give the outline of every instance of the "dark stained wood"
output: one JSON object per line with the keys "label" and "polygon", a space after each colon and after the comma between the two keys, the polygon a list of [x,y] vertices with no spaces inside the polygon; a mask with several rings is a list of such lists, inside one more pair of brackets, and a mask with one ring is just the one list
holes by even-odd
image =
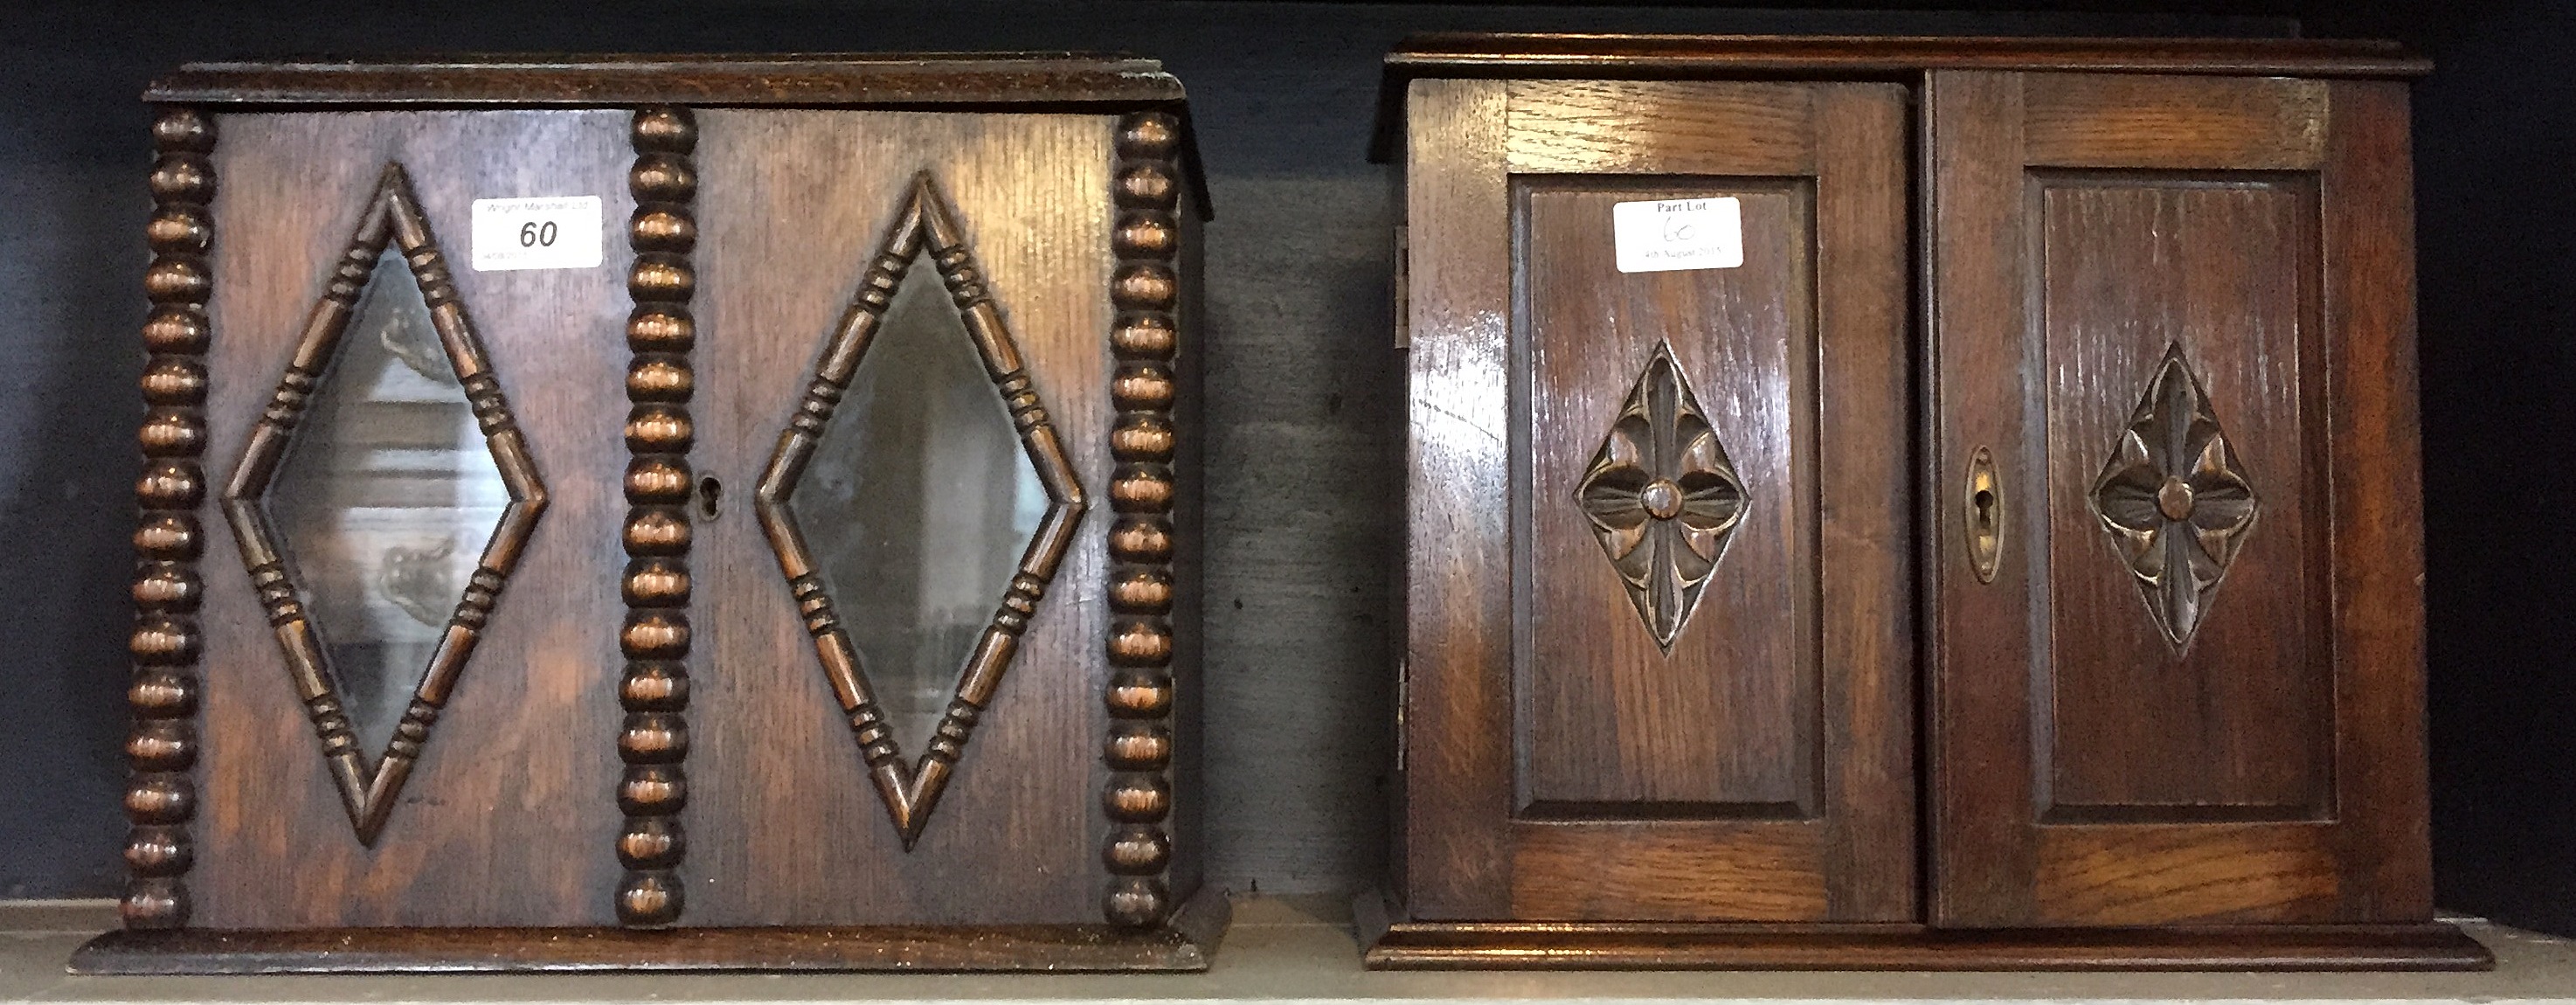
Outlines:
{"label": "dark stained wood", "polygon": [[1175,415],[1186,398],[1191,418],[1197,416],[1197,388],[1178,374],[1199,362],[1183,358],[1184,297],[1197,298],[1182,278],[1181,242],[1196,232],[1184,229],[1183,188],[1174,182],[1181,122],[1172,115],[1151,112],[1126,115],[1115,125],[1112,185],[1116,213],[1110,251],[1119,260],[1109,294],[1121,311],[1109,340],[1120,367],[1112,382],[1112,403],[1119,411],[1108,437],[1118,467],[1106,493],[1119,515],[1110,533],[1112,566],[1103,577],[1113,619],[1106,648],[1115,672],[1103,703],[1113,722],[1103,740],[1103,760],[1111,772],[1102,790],[1102,805],[1112,821],[1101,859],[1111,874],[1102,901],[1103,915],[1114,924],[1150,927],[1170,911],[1173,819],[1174,715],[1182,682],[1181,636],[1197,634],[1196,607],[1180,612],[1177,593],[1198,588],[1198,514],[1192,497],[1187,515],[1180,513],[1186,479],[1194,493],[1198,474],[1195,451],[1185,461],[1180,446],[1198,428]]}
{"label": "dark stained wood", "polygon": [[[1415,409],[1411,635],[1405,692],[1408,903],[1423,918],[1903,920],[1914,913],[1910,646],[1905,641],[1904,256],[1903,91],[1894,85],[1660,84],[1422,81],[1414,100],[1453,126],[1416,133],[1409,256]],[[1579,507],[1576,491],[1650,359],[1665,351],[1717,430],[1749,500],[1714,576],[1668,655],[1643,621]],[[1744,200],[1749,264],[1733,269],[1619,275],[1611,262],[1609,208],[1620,201],[1724,194]],[[1441,401],[1424,382],[1469,364],[1512,391],[1509,434],[1431,435],[1502,403],[1491,390]],[[1867,499],[1825,524],[1815,496],[1823,481],[1867,485]],[[1849,398],[1819,399],[1823,367],[1849,383]],[[1846,267],[1829,281],[1814,272],[1820,252]],[[1510,358],[1498,358],[1504,317],[1514,317]],[[1436,555],[1456,578],[1426,578],[1426,559]],[[1850,561],[1826,567],[1824,547]]]}
{"label": "dark stained wood", "polygon": [[[2315,336],[2315,190],[2305,177],[2115,172],[2031,175],[2028,205],[2047,371],[2048,508],[2024,546],[2047,548],[2050,633],[2035,762],[2046,787],[2035,796],[2042,820],[2053,823],[2320,818],[2331,812],[2331,669],[2319,637],[2329,615],[2313,577],[2318,540],[2307,514],[2321,510],[2308,459],[2320,449],[2308,420],[2317,386],[2307,373]],[[2176,654],[2089,499],[2170,349],[2178,349],[2259,501],[2256,517],[2184,651]]]}
{"label": "dark stained wood", "polygon": [[950,53],[596,54],[458,54],[433,57],[191,62],[150,83],[145,101],[215,107],[603,107],[680,105],[869,107],[970,111],[1004,106],[1103,113],[1152,108],[1180,118],[1179,156],[1199,214],[1212,214],[1187,114],[1185,90],[1157,61],[1110,53]]}
{"label": "dark stained wood", "polygon": [[2255,77],[2418,77],[2430,72],[2432,64],[2391,42],[2335,39],[2155,38],[2042,38],[1436,33],[1409,36],[1387,57],[1370,159],[1390,161],[1407,126],[1400,97],[1411,80],[1437,78],[1571,79],[1576,80],[1727,78],[1918,80],[1920,72],[1937,70],[2062,71],[2102,74],[2178,74]]}
{"label": "dark stained wood", "polygon": [[[1546,818],[1669,815],[1794,822],[1817,816],[1821,734],[1814,455],[1814,190],[1809,180],[1629,181],[1586,174],[1521,176],[1516,200],[1518,299],[1527,346],[1530,515],[1518,528],[1529,593],[1515,687],[1519,709],[1516,814]],[[1671,650],[1659,646],[1586,518],[1577,489],[1648,362],[1663,345],[1698,400],[1744,488],[1741,516]],[[1711,197],[1739,198],[1745,227],[1743,267],[1622,274],[1615,269],[1609,220],[1618,202]],[[1665,161],[1696,157],[1693,174],[1736,174],[1710,156],[1712,141],[1658,143]],[[1901,275],[1893,258],[1873,264]]]}
{"label": "dark stained wood", "polygon": [[1668,969],[1855,970],[2222,971],[2485,970],[2495,965],[2491,952],[2449,925],[2377,925],[2055,929],[2051,930],[1941,930],[1905,925],[1452,924],[1398,921],[1362,930],[1366,964],[1379,969]]}
{"label": "dark stained wood", "polygon": [[1102,659],[1112,620],[1102,602],[1111,521],[1093,512],[1080,525],[940,798],[910,849],[889,815],[750,497],[894,218],[909,206],[919,172],[929,171],[946,200],[1050,417],[1077,482],[1097,492],[1111,484],[1112,184],[1113,116],[991,114],[935,116],[881,111],[700,109],[697,278],[699,311],[696,473],[730,489],[715,515],[696,524],[696,648],[707,668],[692,696],[686,925],[1077,924],[1101,920],[1105,695],[1114,670]]}
{"label": "dark stained wood", "polygon": [[[624,509],[610,474],[624,453],[614,417],[622,412],[624,251],[611,247],[600,269],[498,272],[448,271],[538,470],[546,473],[550,499],[382,833],[369,849],[352,830],[229,530],[213,531],[207,544],[205,735],[192,924],[216,928],[286,928],[367,925],[608,925],[616,864],[600,842],[618,829],[614,720],[618,561],[607,547]],[[300,322],[329,277],[389,160],[410,174],[424,220],[462,264],[473,198],[598,194],[611,221],[628,215],[626,112],[570,111],[364,113],[224,114],[215,168],[229,182],[211,210],[221,234],[213,259],[223,282],[213,303],[208,452],[226,480],[303,330]]]}
{"label": "dark stained wood", "polygon": [[1802,175],[1814,171],[1815,109],[1808,89],[1797,85],[1650,81],[1513,81],[1508,84],[1505,139],[1508,165],[1515,172],[1570,174],[1590,172],[1638,174],[1694,173],[1699,152],[1716,145],[1729,149],[1730,173],[1749,175]]}
{"label": "dark stained wood", "polygon": [[126,702],[132,720],[124,750],[129,773],[124,802],[130,828],[122,851],[130,874],[119,904],[123,922],[134,929],[176,928],[188,923],[192,905],[185,879],[194,862],[198,787],[194,771],[201,755],[200,709],[204,639],[198,615],[203,602],[204,506],[208,484],[203,456],[209,433],[204,406],[210,388],[204,360],[211,334],[206,306],[213,288],[208,259],[214,224],[208,208],[217,184],[210,154],[217,138],[212,118],[191,109],[171,109],[158,116],[153,131],[156,160],[148,182],[155,208],[146,235],[154,256],[144,284],[153,308],[140,333],[148,356],[138,387],[148,411],[136,439],[147,465],[137,482],[132,599],[136,613],[128,642],[130,670]]}
{"label": "dark stained wood", "polygon": [[1510,249],[1505,153],[1506,86],[1502,82],[1426,80],[1411,85],[1415,123],[1406,166],[1411,342],[1405,361],[1410,404],[1406,458],[1404,593],[1408,601],[1399,717],[1407,799],[1400,819],[1409,904],[1424,918],[1509,917],[1509,851],[1505,816],[1510,810],[1511,657],[1510,444],[1516,437],[1507,405],[1514,381],[1509,355]]}
{"label": "dark stained wood", "polygon": [[[2030,643],[2026,611],[2037,574],[2026,528],[2042,512],[2044,460],[2027,447],[2022,374],[2042,372],[2027,355],[2021,233],[2001,223],[1969,228],[1958,221],[2017,218],[2024,192],[2018,163],[1999,163],[2022,149],[2022,85],[2018,74],[1942,70],[1927,76],[1922,159],[1926,205],[1916,207],[1929,258],[1925,297],[1927,461],[1924,471],[1925,689],[1926,837],[1930,846],[1927,920],[1936,925],[1997,925],[2029,916],[2035,839],[2012,815],[2032,803],[2032,774],[2001,753],[2026,744],[2031,697],[2022,660]],[[1970,528],[1965,488],[1971,457],[1988,449],[1997,471],[2003,543],[1992,583],[1980,582],[1965,559]]]}
{"label": "dark stained wood", "polygon": [[617,744],[624,770],[616,797],[625,819],[615,850],[624,871],[615,896],[617,918],[629,926],[667,925],[679,919],[686,900],[678,870],[688,850],[682,813],[686,804],[691,627],[690,525],[697,486],[688,463],[696,429],[688,404],[695,386],[691,352],[695,348],[694,275],[688,254],[695,248],[695,120],[686,108],[657,106],[637,110],[629,128],[636,157],[629,170],[629,188],[640,204],[629,222],[628,241],[635,254],[627,279],[636,306],[627,320],[628,473],[624,487],[629,505],[619,537],[628,561],[620,591],[628,607],[619,634],[619,649],[625,660],[618,698],[625,714]]}
{"label": "dark stained wood", "polygon": [[2314,170],[2321,155],[2326,131],[2328,81],[2310,79],[2162,76],[2070,73],[2027,76],[2024,153],[2028,165],[2149,169]]}
{"label": "dark stained wood", "polygon": [[1903,136],[1909,113],[1902,94],[1889,87],[1837,83],[1816,89],[1816,320],[1819,335],[1815,410],[1821,663],[1820,740],[1824,754],[1819,780],[1828,820],[1820,860],[1830,915],[1839,920],[1886,920],[1920,917],[1918,677],[1914,612],[1915,448],[1908,438],[1887,434],[1912,419],[1912,354],[1907,235],[1901,227],[1910,186],[1905,157],[1891,154],[1888,137]]}
{"label": "dark stained wood", "polygon": [[[238,550],[249,573],[203,583],[207,637],[170,616],[138,622],[132,928],[177,928],[170,940],[105,939],[84,959],[127,972],[649,968],[1202,969],[1227,916],[1222,892],[1202,885],[1195,710],[1198,579],[1194,351],[1196,227],[1206,214],[1176,86],[1147,61],[1001,57],[511,61],[192,68],[236,142],[213,155],[205,112],[170,113],[155,174],[153,369],[143,446],[162,462],[139,485],[147,615],[196,613],[200,585],[177,560]],[[922,760],[900,779],[891,820],[868,779],[876,741],[855,662],[835,679],[810,645],[837,614],[790,589],[803,557],[771,543],[749,505],[774,446],[810,445],[859,351],[826,343],[845,307],[891,291],[888,254],[912,260],[946,295],[1053,506],[1018,561]],[[295,541],[268,541],[259,502],[381,248],[404,252],[513,501],[372,787],[314,646],[277,646],[309,640],[292,581]],[[625,228],[598,268],[470,272],[472,198],[594,194]],[[210,484],[229,484],[236,535],[209,541],[187,520]],[[667,74],[660,101],[736,95],[724,109],[547,107],[636,98]],[[353,795],[339,824],[330,763],[312,749],[315,727]],[[181,465],[202,451],[245,460],[210,473]],[[206,211],[215,171],[248,178]],[[205,751],[180,721],[204,708]],[[238,239],[203,258],[216,222]],[[203,654],[211,671],[202,694],[188,668]]]}
{"label": "dark stained wood", "polygon": [[[2417,968],[2483,965],[2483,952],[2430,919],[2425,826],[2404,84],[2423,65],[2388,46],[2294,43],[1476,36],[1423,41],[1389,58],[1389,124],[1409,118],[1407,305],[1414,379],[1408,658],[1402,692],[1403,864],[1387,902],[1363,904],[1371,965]],[[1688,621],[1632,606],[1646,591],[1602,554],[1626,526],[1606,524],[1664,449],[1608,433],[1621,416],[1676,427],[1706,418],[1726,453],[1701,465],[1745,499],[1708,585],[1679,588]],[[1718,272],[1614,274],[1606,210],[1620,200],[1719,195],[1744,200],[1747,264]],[[1896,220],[1907,197],[1903,89],[1871,79],[1921,82],[1915,186],[1921,298],[1909,319]],[[1457,369],[1482,379],[1470,401],[1432,400],[1421,381]],[[1499,366],[1512,418],[1504,439],[1484,427]],[[1493,469],[1506,466],[1511,521],[1490,524]],[[1923,326],[1920,385],[1910,387],[1908,320]],[[1506,766],[1492,716],[1508,700],[1514,721]],[[1489,594],[1507,581],[1514,596],[1505,634]],[[1893,428],[1925,422],[1920,464]],[[1487,356],[1508,312],[1512,357]],[[1687,386],[1656,405],[1630,389]],[[1927,733],[1918,779],[1911,718]]]}
{"label": "dark stained wood", "polygon": [[[2136,139],[2059,131],[2050,161],[2094,164],[2084,173],[2044,169],[2030,147],[2042,110],[2101,103],[2102,86],[2075,76],[1934,73],[1928,105],[1934,148],[1938,478],[1992,443],[2014,514],[1997,583],[1977,584],[1960,560],[1936,557],[1934,924],[1970,926],[2429,921],[2421,726],[2420,604],[2411,417],[2410,280],[2405,232],[2402,108],[2360,118],[2370,138],[2348,141],[2307,114],[2281,115],[2273,142],[2247,137],[2236,81],[2139,78],[2170,94],[2165,128],[2181,136],[2206,117],[2216,138],[2191,157],[2128,153]],[[2140,470],[2221,466],[2251,488],[2253,523],[2233,538],[2215,586],[2180,594],[2141,578],[2107,527],[2121,519],[2100,490],[2143,401],[2187,400],[2224,437],[2225,451],[2180,459],[2160,434]],[[2328,173],[2284,172],[2279,150],[2319,147]],[[2167,540],[2182,526],[2169,508],[2140,522]],[[2252,163],[2244,169],[2203,159],[2231,149]],[[2385,102],[2402,84],[2353,84]],[[2335,416],[2369,414],[2357,438]],[[2357,375],[2341,362],[2357,351],[2371,360]],[[2357,585],[2374,599],[2366,609],[2345,598]],[[2196,596],[2180,621],[2172,597]]]}
{"label": "dark stained wood", "polygon": [[2434,905],[2429,848],[2429,783],[2425,747],[2423,522],[2416,352],[2415,248],[2407,91],[2398,85],[2337,82],[2327,152],[2320,174],[2323,261],[2334,264],[2324,288],[2324,330],[2332,337],[2323,360],[2326,440],[2331,450],[2333,634],[2337,693],[2338,847],[2345,915],[2394,919],[2424,917]]}
{"label": "dark stained wood", "polygon": [[69,969],[87,975],[270,974],[570,971],[1199,971],[1207,969],[1224,930],[1229,907],[1221,894],[1210,890],[1186,903],[1168,925],[1141,929],[1107,924],[1048,925],[696,928],[376,928],[288,931],[190,929],[109,932],[76,950]]}
{"label": "dark stained wood", "polygon": [[[406,171],[395,161],[384,169],[334,274],[316,301],[260,424],[251,431],[220,503],[281,648],[280,657],[316,730],[318,744],[359,841],[371,847],[380,834],[512,571],[549,498],[484,348],[454,287],[449,253],[435,243]],[[387,746],[380,751],[362,749],[367,738],[354,737],[340,685],[322,650],[322,628],[311,621],[304,598],[325,587],[321,581],[297,579],[294,545],[272,530],[267,514],[270,493],[298,425],[330,421],[330,415],[306,415],[315,388],[328,378],[363,291],[376,283],[414,283],[429,306],[446,365],[471,405],[510,501],[502,511]],[[407,268],[377,261],[389,250],[402,258]]]}
{"label": "dark stained wood", "polygon": [[1039,103],[1131,105],[1181,101],[1182,85],[1151,59],[1074,53],[882,53],[850,54],[798,53],[722,55],[500,54],[382,60],[367,59],[189,63],[152,83],[145,100],[206,105],[359,104],[371,106],[462,103],[483,106],[612,106],[622,104],[930,105]]}

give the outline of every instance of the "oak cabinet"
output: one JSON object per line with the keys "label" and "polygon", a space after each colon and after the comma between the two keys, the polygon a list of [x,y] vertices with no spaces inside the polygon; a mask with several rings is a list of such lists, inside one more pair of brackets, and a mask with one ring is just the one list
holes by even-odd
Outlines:
{"label": "oak cabinet", "polygon": [[1371,962],[1379,966],[2458,967],[2487,962],[2477,945],[2432,919],[2426,813],[2406,83],[2422,64],[2373,43],[1431,36],[1391,56],[1381,153],[1403,159],[1407,192],[1403,321],[1411,410],[1397,855],[1388,896],[1362,898]]}
{"label": "oak cabinet", "polygon": [[126,927],[84,948],[75,968],[106,972],[642,967],[1203,969],[1225,906],[1197,881],[1195,279],[1199,195],[1179,84],[1144,60],[927,56],[197,65],[159,82],[143,444]]}

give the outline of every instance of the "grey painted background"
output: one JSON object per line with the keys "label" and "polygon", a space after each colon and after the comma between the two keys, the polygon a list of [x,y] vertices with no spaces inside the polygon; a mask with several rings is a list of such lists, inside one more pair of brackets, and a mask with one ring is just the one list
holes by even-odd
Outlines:
{"label": "grey painted background", "polygon": [[1393,172],[1362,160],[1381,54],[1407,32],[1438,29],[1841,33],[2288,34],[2300,27],[2292,18],[2186,14],[1785,11],[1667,8],[1118,2],[778,3],[511,3],[466,4],[35,4],[0,12],[0,519],[0,896],[103,896],[117,888],[124,629],[135,399],[148,115],[135,99],[148,77],[185,59],[436,51],[1122,50],[1159,58],[1189,86],[1219,218],[1207,229],[1209,482],[1208,717],[1212,877],[1237,890],[1320,892],[1356,889],[1382,866],[1390,627],[1386,568],[1397,546],[1392,477],[1403,412],[1388,323],[1388,235],[1396,204]]}

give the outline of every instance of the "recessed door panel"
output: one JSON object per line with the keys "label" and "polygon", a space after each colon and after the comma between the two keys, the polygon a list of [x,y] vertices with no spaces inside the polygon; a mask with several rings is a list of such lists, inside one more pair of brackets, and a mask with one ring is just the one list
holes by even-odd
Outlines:
{"label": "recessed door panel", "polygon": [[[1818,683],[1814,605],[1812,197],[1808,179],[1539,178],[1521,178],[1516,206],[1522,334],[1529,367],[1528,578],[1527,650],[1519,679],[1520,817],[1542,819],[1718,818],[1804,820],[1814,812]],[[1734,199],[1744,234],[1741,266],[1622,273],[1614,247],[1613,208],[1627,202],[1674,209]]]}
{"label": "recessed door panel", "polygon": [[2037,699],[2047,710],[2041,816],[2048,823],[2314,819],[2331,814],[2332,667],[2323,661],[2320,543],[2310,526],[2320,504],[2317,382],[2309,378],[2317,318],[2314,177],[2203,173],[2034,174],[2029,181],[2049,388],[2050,668]]}

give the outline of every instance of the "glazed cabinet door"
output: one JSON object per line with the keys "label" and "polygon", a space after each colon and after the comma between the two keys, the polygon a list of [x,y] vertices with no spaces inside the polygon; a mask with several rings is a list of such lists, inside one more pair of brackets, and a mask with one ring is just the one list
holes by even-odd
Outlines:
{"label": "glazed cabinet door", "polygon": [[1408,913],[1418,919],[1785,921],[1905,920],[1914,917],[1913,681],[1907,569],[1905,92],[1878,84],[1422,80],[1411,84],[1409,635],[1404,703]]}
{"label": "glazed cabinet door", "polygon": [[1932,909],[1936,925],[1991,926],[2424,921],[2429,918],[2407,112],[2403,84],[2270,78],[1938,72],[1927,89],[1933,378],[1930,486]]}
{"label": "glazed cabinet door", "polygon": [[[147,390],[197,384],[205,398],[205,538],[175,552],[201,564],[204,683],[190,924],[210,928],[609,924],[616,866],[601,842],[617,829],[614,701],[619,558],[606,548],[625,506],[613,488],[625,454],[614,417],[623,415],[630,112],[619,110],[224,113],[213,117],[211,202],[192,220],[209,249],[203,362],[156,356]],[[165,206],[155,237],[177,236],[192,216]],[[477,227],[496,199],[519,224]],[[183,322],[185,309],[165,303],[154,324]]]}
{"label": "glazed cabinet door", "polygon": [[975,114],[842,110],[707,109],[698,111],[698,269],[693,651],[706,661],[690,698],[688,923],[698,925],[1084,923],[1100,919],[1105,659],[1111,428],[1114,118],[1106,115]]}

